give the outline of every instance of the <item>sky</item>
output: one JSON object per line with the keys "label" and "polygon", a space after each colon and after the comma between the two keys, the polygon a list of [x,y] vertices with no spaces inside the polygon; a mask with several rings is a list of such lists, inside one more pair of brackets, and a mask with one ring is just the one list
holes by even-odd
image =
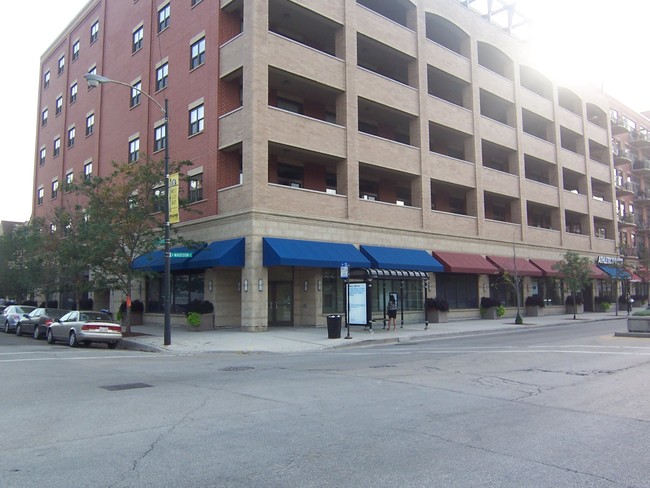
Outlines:
{"label": "sky", "polygon": [[[591,82],[638,112],[650,110],[650,64],[648,60],[650,38],[645,34],[650,16],[650,0],[517,0],[523,12],[534,21],[530,36],[530,41],[541,70],[554,81],[560,83]],[[38,115],[38,93],[40,57],[74,17],[86,5],[87,0],[32,0],[28,2],[5,2],[2,8],[6,21],[0,32],[0,44],[5,66],[12,66],[14,70],[5,70],[0,78],[0,91],[5,97],[0,125],[0,147],[4,147],[4,157],[0,159],[0,170],[3,182],[0,186],[0,220],[27,221],[31,216],[32,185],[36,130]]]}

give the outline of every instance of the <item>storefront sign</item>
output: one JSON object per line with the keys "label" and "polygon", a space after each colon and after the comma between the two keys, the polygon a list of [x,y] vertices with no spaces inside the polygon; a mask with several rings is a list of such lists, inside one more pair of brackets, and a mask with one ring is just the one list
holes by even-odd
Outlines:
{"label": "storefront sign", "polygon": [[622,265],[623,263],[623,258],[616,256],[598,256],[596,262],[597,264],[608,265]]}

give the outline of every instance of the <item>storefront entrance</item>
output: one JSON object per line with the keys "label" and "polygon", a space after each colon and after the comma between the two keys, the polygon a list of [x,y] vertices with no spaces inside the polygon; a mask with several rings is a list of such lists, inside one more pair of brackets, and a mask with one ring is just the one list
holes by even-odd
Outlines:
{"label": "storefront entrance", "polygon": [[268,326],[293,326],[293,281],[276,281],[269,283],[268,310]]}

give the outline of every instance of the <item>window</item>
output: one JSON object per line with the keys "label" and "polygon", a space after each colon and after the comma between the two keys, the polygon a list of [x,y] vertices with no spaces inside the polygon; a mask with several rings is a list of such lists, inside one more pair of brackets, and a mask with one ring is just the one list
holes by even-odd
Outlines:
{"label": "window", "polygon": [[154,152],[160,151],[160,150],[164,149],[165,145],[166,133],[166,127],[164,124],[154,128]]}
{"label": "window", "polygon": [[46,156],[46,148],[44,147],[42,147],[39,152],[39,165],[42,166],[45,164]]}
{"label": "window", "polygon": [[205,63],[205,38],[202,38],[197,41],[191,45],[191,58],[190,69],[194,69],[201,65]]}
{"label": "window", "polygon": [[78,87],[77,83],[74,83],[70,88],[70,96],[69,103],[71,104],[75,103],[76,99],[77,99]]}
{"label": "window", "polygon": [[51,75],[49,70],[45,72],[43,76],[43,88],[45,89],[49,87]]}
{"label": "window", "polygon": [[86,136],[88,136],[92,135],[94,128],[94,114],[89,114],[86,118]]}
{"label": "window", "polygon": [[56,100],[55,111],[55,115],[57,116],[61,114],[63,105],[63,100],[62,96],[59,96]]}
{"label": "window", "polygon": [[279,163],[277,167],[277,183],[283,185],[290,186],[296,188],[303,188],[303,174],[304,172],[303,167],[280,163]]}
{"label": "window", "polygon": [[90,29],[90,42],[91,44],[95,42],[98,38],[99,30],[99,21],[95,21],[92,25]]}
{"label": "window", "polygon": [[170,10],[171,8],[170,3],[168,3],[158,11],[158,32],[161,32],[169,26],[170,20]]}
{"label": "window", "polygon": [[284,98],[279,96],[277,99],[277,107],[281,109],[285,110],[299,114],[303,114],[303,104],[297,101]]}
{"label": "window", "polygon": [[58,61],[58,75],[60,75],[63,73],[65,66],[65,56],[61,56]]}
{"label": "window", "polygon": [[58,190],[59,186],[58,179],[56,179],[52,181],[51,190],[51,197],[52,199],[56,199],[58,195]]}
{"label": "window", "polygon": [[46,106],[46,108],[42,110],[41,119],[41,124],[43,127],[47,125],[48,117],[48,109]]}
{"label": "window", "polygon": [[[74,174],[72,171],[68,171],[70,172],[66,173],[65,184],[66,182],[66,187],[69,185],[73,184]],[[66,188],[66,192],[70,190]]]}
{"label": "window", "polygon": [[87,72],[90,74],[96,74],[97,70],[96,66],[94,66]]}
{"label": "window", "polygon": [[189,177],[189,185],[188,198],[190,203],[199,201],[203,199],[202,190],[202,181],[203,173],[198,174]]}
{"label": "window", "polygon": [[204,129],[204,105],[202,104],[194,108],[189,111],[189,136],[193,135],[203,131]]}
{"label": "window", "polygon": [[144,28],[145,27],[141,26],[140,27],[136,29],[133,33],[132,42],[132,53],[134,53],[138,51],[142,48],[143,42],[144,32]]}
{"label": "window", "polygon": [[40,206],[43,204],[44,196],[44,189],[43,187],[39,187],[37,191],[37,205]]}
{"label": "window", "polygon": [[139,151],[140,143],[139,138],[136,138],[129,141],[129,154],[128,159],[129,163],[137,161],[139,157]]}
{"label": "window", "polygon": [[168,63],[165,63],[156,69],[156,92],[166,87],[168,82]]}
{"label": "window", "polygon": [[74,126],[68,129],[68,146],[69,148],[74,146],[75,140],[76,130]]}
{"label": "window", "polygon": [[92,161],[84,164],[83,172],[84,176],[84,180],[89,180],[92,176]]}
{"label": "window", "polygon": [[78,60],[80,49],[80,41],[78,40],[74,42],[72,49],[72,59],[74,62],[77,58]]}
{"label": "window", "polygon": [[61,142],[59,137],[58,137],[54,139],[53,150],[53,157],[55,157],[59,156],[60,152]]}
{"label": "window", "polygon": [[193,7],[198,4],[201,3],[202,0],[191,0],[191,7]]}
{"label": "window", "polygon": [[160,212],[164,211],[164,207],[165,201],[164,196],[165,194],[163,186],[154,188],[153,196],[154,199],[153,204],[153,208],[154,212]]}
{"label": "window", "polygon": [[141,87],[142,85],[140,80],[132,85],[131,92],[130,103],[130,107],[132,108],[140,104],[141,91]]}

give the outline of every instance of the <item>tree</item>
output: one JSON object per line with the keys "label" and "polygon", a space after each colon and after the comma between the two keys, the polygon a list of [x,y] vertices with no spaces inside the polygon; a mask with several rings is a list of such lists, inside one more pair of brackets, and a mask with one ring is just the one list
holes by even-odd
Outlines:
{"label": "tree", "polygon": [[[83,224],[79,228],[79,237],[84,243],[84,251],[94,286],[123,292],[130,303],[134,280],[144,277],[148,272],[132,269],[133,262],[137,257],[151,252],[158,248],[163,233],[161,229],[164,222],[161,202],[164,197],[164,162],[141,157],[139,162],[122,164],[113,163],[113,172],[108,176],[85,179],[79,184],[71,185],[70,190],[78,195],[83,204],[76,206],[77,218],[83,206]],[[181,168],[192,163],[185,162],[170,163],[170,173],[180,172]],[[125,322],[126,334],[130,334],[130,308],[127,306]]]}
{"label": "tree", "polygon": [[559,271],[563,277],[565,282],[571,293],[574,305],[574,310],[573,319],[576,319],[576,309],[575,305],[577,302],[576,295],[582,288],[590,283],[591,266],[588,258],[579,256],[576,252],[569,251],[564,254],[563,260],[553,265],[553,268]]}

